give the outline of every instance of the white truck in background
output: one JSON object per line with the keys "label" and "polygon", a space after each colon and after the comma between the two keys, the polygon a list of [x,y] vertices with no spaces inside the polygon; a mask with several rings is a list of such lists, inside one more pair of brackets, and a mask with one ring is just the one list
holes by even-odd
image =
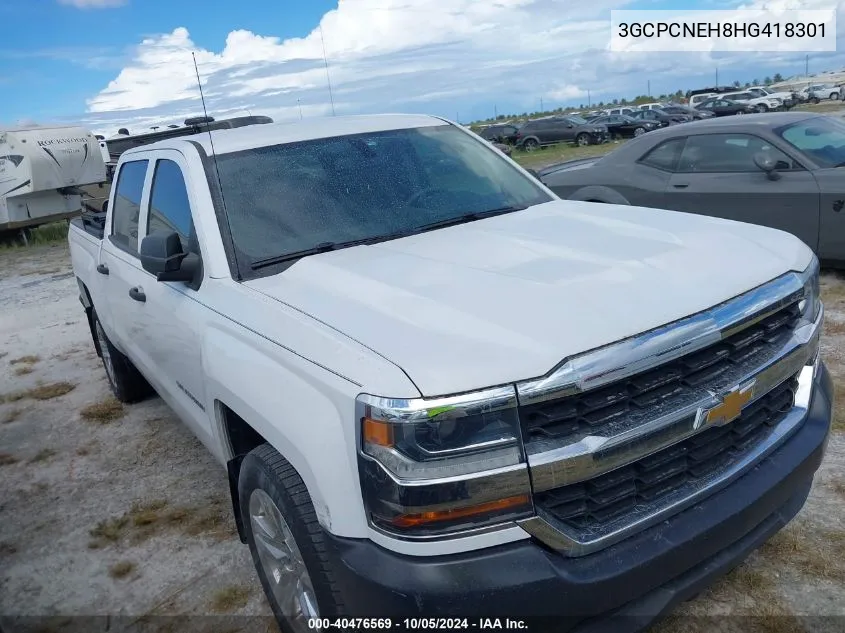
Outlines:
{"label": "white truck in background", "polygon": [[804,504],[827,444],[833,402],[832,381],[818,354],[822,317],[816,256],[797,237],[773,229],[671,211],[563,200],[471,131],[439,118],[415,115],[343,117],[215,131],[126,150],[120,157],[104,222],[72,221],[69,235],[71,259],[94,342],[115,397],[130,403],[156,391],[227,469],[238,535],[248,544],[263,588],[284,633],[322,629],[473,629],[477,617],[549,616],[560,631],[638,631],[729,571],[796,515]]}
{"label": "white truck in background", "polygon": [[0,231],[24,231],[42,224],[74,217],[82,211],[83,192],[78,188],[88,185],[99,185],[106,180],[106,168],[98,139],[87,129],[77,126],[53,127],[52,126],[0,129]]}

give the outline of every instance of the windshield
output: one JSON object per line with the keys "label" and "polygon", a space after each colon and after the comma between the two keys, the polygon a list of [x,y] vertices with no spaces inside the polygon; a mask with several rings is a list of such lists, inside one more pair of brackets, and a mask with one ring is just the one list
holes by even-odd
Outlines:
{"label": "windshield", "polygon": [[776,129],[775,132],[788,143],[810,158],[820,166],[829,168],[842,166],[845,162],[845,123],[838,119],[826,116],[813,118]]}
{"label": "windshield", "polygon": [[333,244],[339,247],[349,241],[368,240],[412,232],[419,227],[473,213],[535,205],[552,199],[531,178],[522,174],[498,151],[451,125],[443,125],[336,137],[250,149],[218,156],[218,165],[229,227],[237,256],[248,268],[257,261]]}
{"label": "windshield", "polygon": [[578,115],[570,115],[566,117],[569,121],[577,125],[587,124],[588,120]]}

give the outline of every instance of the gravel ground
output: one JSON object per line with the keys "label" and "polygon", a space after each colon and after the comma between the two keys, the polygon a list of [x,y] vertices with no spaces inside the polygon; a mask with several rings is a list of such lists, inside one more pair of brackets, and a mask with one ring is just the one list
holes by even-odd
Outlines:
{"label": "gravel ground", "polygon": [[[217,616],[192,620],[206,622],[210,630],[266,630],[268,610],[246,549],[237,539],[229,505],[225,472],[157,397],[125,408],[111,400],[102,367],[94,352],[64,244],[30,248],[0,250],[0,397],[0,501],[0,609],[7,630],[120,630],[130,625],[158,631],[187,630],[177,616]],[[666,632],[680,629],[721,630],[797,631],[845,626],[845,618],[813,619],[804,616],[845,616],[845,462],[843,455],[845,417],[841,415],[810,499],[797,520],[724,580],[681,608],[658,629]],[[823,354],[838,384],[845,381],[845,275],[827,272],[823,276],[823,294],[828,311]],[[52,620],[29,620],[22,616],[52,616]],[[104,616],[100,621],[77,616]]]}

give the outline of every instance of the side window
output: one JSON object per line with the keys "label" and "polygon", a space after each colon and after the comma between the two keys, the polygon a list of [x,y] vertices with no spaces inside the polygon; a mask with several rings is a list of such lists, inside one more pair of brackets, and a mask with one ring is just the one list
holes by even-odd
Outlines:
{"label": "side window", "polygon": [[150,205],[147,228],[147,235],[157,230],[174,231],[180,235],[184,251],[189,251],[190,238],[194,229],[187,189],[181,169],[173,160],[159,159],[156,164],[151,188]]}
{"label": "side window", "polygon": [[117,177],[117,182],[112,211],[111,241],[120,248],[134,255],[138,253],[138,230],[140,206],[144,182],[148,164],[147,160],[125,162],[121,167]]}
{"label": "side window", "polygon": [[688,137],[677,171],[688,173],[701,172],[760,172],[754,161],[755,154],[763,152],[773,155],[778,164],[778,169],[789,170],[797,168],[788,156],[760,137],[747,134],[714,134]]}
{"label": "side window", "polygon": [[665,171],[673,172],[676,169],[686,138],[678,138],[666,141],[654,148],[641,158],[639,162],[646,165]]}

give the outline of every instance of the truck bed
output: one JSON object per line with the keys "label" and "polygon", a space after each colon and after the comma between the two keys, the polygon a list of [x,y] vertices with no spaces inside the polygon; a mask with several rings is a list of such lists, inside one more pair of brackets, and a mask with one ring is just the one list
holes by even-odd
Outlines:
{"label": "truck bed", "polygon": [[71,225],[90,235],[99,240],[103,240],[106,216],[106,212],[86,210],[80,216],[71,220]]}

